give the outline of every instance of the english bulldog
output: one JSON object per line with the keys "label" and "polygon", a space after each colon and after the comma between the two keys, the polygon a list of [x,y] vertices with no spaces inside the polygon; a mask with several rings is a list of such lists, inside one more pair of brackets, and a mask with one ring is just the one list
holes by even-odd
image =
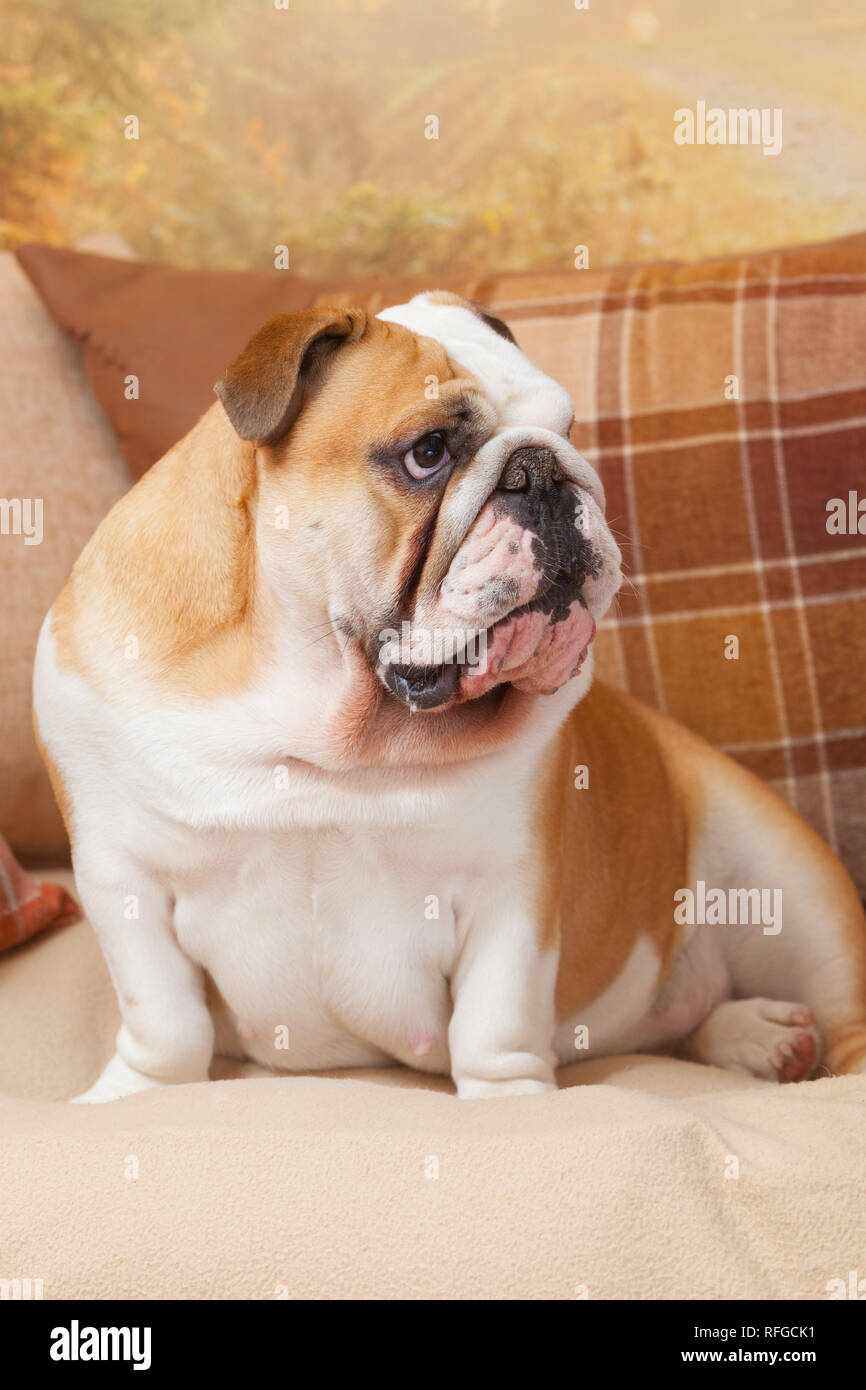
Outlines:
{"label": "english bulldog", "polygon": [[866,1069],[866,924],[854,886],[831,851],[771,790],[674,721],[592,681],[593,635],[621,585],[620,552],[607,525],[601,479],[568,441],[574,408],[567,392],[526,358],[503,323],[452,293],[431,292],[374,316],[352,308],[317,308],[270,318],[228,369],[207,414],[111,511],[86,547],[42,628],[35,668],[36,728],[71,839],[77,888],[107,961],[122,1017],[114,1055],[81,1101],[109,1101],[150,1087],[207,1080],[214,1052],[293,1072],[395,1064],[450,1075],[462,1099],[516,1096],[554,1089],[556,1065],[612,1053],[659,1050],[773,1081]]}

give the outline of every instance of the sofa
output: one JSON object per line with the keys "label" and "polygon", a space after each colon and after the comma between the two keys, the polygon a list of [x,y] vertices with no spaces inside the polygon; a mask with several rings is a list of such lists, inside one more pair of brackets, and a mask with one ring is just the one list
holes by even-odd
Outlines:
{"label": "sofa", "polygon": [[[866,1077],[820,1075],[785,1087],[666,1057],[624,1056],[563,1067],[555,1095],[459,1103],[449,1082],[400,1068],[295,1076],[216,1058],[210,1084],[156,1090],[100,1107],[69,1106],[110,1056],[119,1016],[91,926],[81,917],[0,952],[0,1279],[41,1281],[42,1297],[103,1299],[819,1299],[866,1264]],[[715,262],[555,274],[446,278],[508,321],[522,347],[571,389],[577,408],[574,442],[600,467],[632,582],[597,640],[600,676],[681,718],[785,794],[841,855],[862,892],[866,889],[866,704],[862,677],[866,630],[866,534],[831,532],[828,503],[862,487],[866,418],[866,236],[832,244]],[[262,273],[183,271],[39,246],[0,256],[0,495],[44,503],[41,544],[7,528],[0,536],[0,831],[32,876],[75,894],[66,837],[30,727],[29,678],[38,626],[83,545],[109,507],[209,403],[210,384],[267,312],[325,299],[377,309],[423,287],[406,279],[323,283]],[[131,408],[122,384],[139,378],[141,410]],[[729,635],[738,635],[739,660],[723,656]]]}

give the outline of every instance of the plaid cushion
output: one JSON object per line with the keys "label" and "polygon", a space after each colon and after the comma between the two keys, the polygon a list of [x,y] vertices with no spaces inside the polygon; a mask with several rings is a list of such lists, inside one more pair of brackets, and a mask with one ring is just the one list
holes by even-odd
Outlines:
{"label": "plaid cushion", "polygon": [[[693,265],[656,266],[521,285],[521,295],[496,293],[493,308],[510,322],[523,349],[570,390],[576,402],[575,444],[599,470],[606,489],[610,522],[622,541],[628,584],[598,640],[598,671],[605,679],[678,718],[776,787],[845,860],[862,893],[866,891],[866,518],[851,526],[849,493],[866,499],[866,236],[839,243]],[[828,526],[830,499],[841,501],[847,529],[836,535]]]}
{"label": "plaid cushion", "polygon": [[[776,787],[834,848],[866,894],[866,534],[828,532],[828,501],[866,495],[866,235],[829,244],[713,261],[502,279],[466,280],[461,289],[507,320],[526,353],[570,390],[577,409],[572,441],[600,472],[607,492],[609,520],[623,548],[628,583],[596,640],[598,675],[682,721]],[[393,299],[387,282],[337,297],[378,309]]]}

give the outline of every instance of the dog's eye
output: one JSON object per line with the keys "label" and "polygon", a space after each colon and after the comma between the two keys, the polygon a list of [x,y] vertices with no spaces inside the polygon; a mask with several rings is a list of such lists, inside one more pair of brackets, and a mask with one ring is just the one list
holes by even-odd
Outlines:
{"label": "dog's eye", "polygon": [[403,463],[410,476],[415,479],[421,479],[435,473],[451,461],[444,434],[436,430],[420,438],[404,457]]}

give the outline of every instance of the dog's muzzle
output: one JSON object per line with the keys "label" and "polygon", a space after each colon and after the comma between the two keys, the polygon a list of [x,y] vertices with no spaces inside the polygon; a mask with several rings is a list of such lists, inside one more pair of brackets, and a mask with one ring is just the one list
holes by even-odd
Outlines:
{"label": "dog's muzzle", "polygon": [[[510,430],[495,441],[499,451],[495,474],[477,514],[454,552],[440,583],[420,601],[399,655],[391,648],[378,665],[380,677],[395,696],[416,711],[442,709],[454,702],[475,698],[505,681],[528,693],[551,693],[579,673],[599,618],[619,585],[619,552],[604,522],[602,486],[591,469],[562,437],[543,431]],[[431,633],[445,638],[445,646],[432,655]]]}

